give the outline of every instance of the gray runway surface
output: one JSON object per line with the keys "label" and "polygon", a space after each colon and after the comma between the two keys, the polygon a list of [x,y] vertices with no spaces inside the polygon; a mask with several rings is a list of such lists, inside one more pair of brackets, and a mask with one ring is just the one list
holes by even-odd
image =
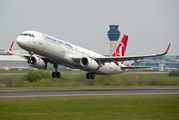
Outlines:
{"label": "gray runway surface", "polygon": [[22,97],[44,97],[67,96],[104,96],[121,95],[144,95],[161,94],[179,94],[179,88],[158,88],[146,89],[140,88],[142,89],[75,89],[51,90],[1,90],[0,93],[0,98],[5,98]]}

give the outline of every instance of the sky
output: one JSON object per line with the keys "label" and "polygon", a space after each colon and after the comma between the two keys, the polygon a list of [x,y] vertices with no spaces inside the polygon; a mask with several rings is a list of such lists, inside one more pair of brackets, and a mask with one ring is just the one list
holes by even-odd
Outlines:
{"label": "sky", "polygon": [[[109,29],[109,25],[119,25],[119,31],[122,32],[118,42],[121,40],[123,35],[125,34],[129,36],[126,52],[126,56],[133,55],[139,55],[161,53],[165,51],[169,43],[171,44],[168,55],[179,55],[179,6],[179,0],[0,0],[0,49],[8,49],[11,43],[11,41],[15,41],[21,32],[28,30],[35,30],[46,34],[66,41],[84,48],[88,49],[101,54],[110,55],[110,42],[107,36],[107,33]],[[19,49],[18,45],[15,43],[12,49]]]}

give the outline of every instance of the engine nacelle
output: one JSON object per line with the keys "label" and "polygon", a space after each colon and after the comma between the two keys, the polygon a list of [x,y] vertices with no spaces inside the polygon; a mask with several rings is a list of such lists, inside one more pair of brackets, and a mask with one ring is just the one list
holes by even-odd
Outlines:
{"label": "engine nacelle", "polygon": [[47,63],[46,65],[45,61],[38,57],[34,56],[31,58],[31,59],[30,61],[30,57],[27,62],[30,66],[40,69],[45,69],[47,67]]}
{"label": "engine nacelle", "polygon": [[95,70],[99,69],[99,67],[98,63],[94,60],[90,58],[86,57],[83,57],[80,61],[81,66],[82,66],[87,69],[91,70]]}

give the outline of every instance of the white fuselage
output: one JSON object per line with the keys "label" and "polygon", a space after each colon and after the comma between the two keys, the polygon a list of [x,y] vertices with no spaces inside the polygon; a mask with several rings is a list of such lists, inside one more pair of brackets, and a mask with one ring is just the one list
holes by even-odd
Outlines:
{"label": "white fuselage", "polygon": [[[64,41],[36,31],[26,31],[22,33],[34,34],[34,37],[30,36],[19,36],[16,41],[17,43],[21,48],[30,52],[31,51],[36,54],[42,56],[51,60],[58,64],[72,68],[77,69],[82,69],[86,71],[90,71],[84,67],[81,66],[80,63],[75,62],[72,58],[75,57],[81,58],[86,57],[92,58],[99,57],[106,57],[102,55],[86,49],[80,47]],[[119,66],[118,66],[113,62],[108,62],[103,65],[96,70],[92,70],[93,73],[103,75],[117,74],[125,71],[121,70],[121,66],[125,66],[119,62]]]}

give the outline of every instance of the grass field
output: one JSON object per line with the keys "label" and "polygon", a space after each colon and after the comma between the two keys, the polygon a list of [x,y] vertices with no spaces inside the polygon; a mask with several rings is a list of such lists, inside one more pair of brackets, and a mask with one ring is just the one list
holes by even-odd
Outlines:
{"label": "grass field", "polygon": [[32,120],[36,119],[41,120],[99,120],[126,120],[145,119],[149,120],[160,119],[162,120],[167,119],[179,120],[179,95],[144,95],[142,96],[99,96],[77,97],[48,97],[26,98],[8,98],[0,99],[0,119],[3,120],[7,119],[10,120]]}
{"label": "grass field", "polygon": [[[175,76],[174,77],[168,76],[168,73],[162,73],[164,72],[158,73],[152,72],[149,74],[144,74],[146,73],[141,74],[137,73],[127,74],[118,74],[114,75],[102,76],[96,75],[96,77],[94,80],[90,79],[86,79],[86,77],[85,72],[81,71],[65,71],[61,72],[62,74],[61,78],[59,79],[55,78],[54,80],[51,76],[51,72],[53,71],[33,71],[32,73],[28,73],[28,71],[5,71],[5,73],[1,73],[3,71],[0,71],[0,86],[0,90],[13,90],[34,89],[70,89],[91,88],[150,88],[175,87],[179,87],[179,77]],[[26,79],[31,77],[31,80],[37,79],[34,81],[30,82]],[[22,73],[25,72],[24,75],[18,73]],[[16,73],[18,74],[11,74],[9,73]]]}
{"label": "grass field", "polygon": [[[47,97],[25,98],[6,98],[0,99],[0,120],[35,120],[33,119],[44,120],[82,120],[125,120],[146,119],[150,120],[157,119],[168,119],[179,120],[179,95],[139,95],[137,96],[103,96],[71,97]],[[170,77],[167,73],[163,73],[155,74],[157,73],[143,74],[119,74],[108,76],[100,76],[96,75],[96,79],[92,80],[87,80],[85,77],[85,72],[71,72],[67,71],[62,73],[62,77],[59,79],[51,79],[51,71],[43,71],[42,76],[40,76],[38,80],[34,82],[27,82],[25,75],[20,74],[16,75],[0,74],[0,90],[13,90],[36,89],[69,89],[102,88],[146,88],[179,87],[179,77]],[[28,73],[28,71],[9,71],[1,72],[0,73]],[[48,75],[50,76],[43,77],[44,73]],[[138,79],[135,77],[138,76]]]}

